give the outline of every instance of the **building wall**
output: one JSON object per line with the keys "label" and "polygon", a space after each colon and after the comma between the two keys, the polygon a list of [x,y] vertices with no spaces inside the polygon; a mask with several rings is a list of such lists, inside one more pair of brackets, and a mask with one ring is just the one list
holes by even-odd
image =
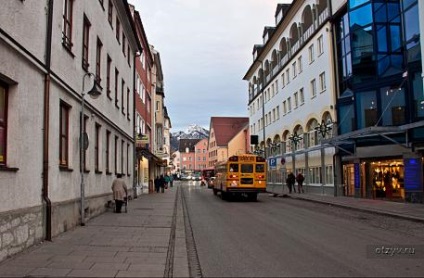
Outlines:
{"label": "building wall", "polygon": [[[249,122],[251,134],[259,136],[259,146],[266,151],[267,158],[273,158],[280,162],[284,158],[286,162],[277,164],[277,168],[269,168],[269,182],[281,184],[287,170],[294,171],[299,169],[307,172],[306,183],[313,185],[321,185],[315,178],[318,174],[314,169],[332,169],[332,160],[333,148],[326,148],[324,162],[324,166],[321,159],[310,159],[305,153],[313,152],[319,148],[319,141],[308,143],[310,136],[318,136],[314,128],[324,120],[335,121],[335,97],[336,93],[332,44],[332,29],[329,20],[329,6],[317,13],[316,8],[316,1],[295,1],[289,13],[284,15],[282,23],[277,25],[273,35],[269,38],[264,38],[265,44],[246,75],[245,80],[249,81]],[[293,36],[292,28],[295,24],[303,26],[299,29],[294,29],[300,33],[298,44],[291,44],[290,40]],[[294,153],[295,148],[289,137],[296,132],[302,138],[299,142]],[[305,18],[315,19],[309,30],[303,30]],[[281,52],[282,45],[287,46],[287,56],[280,57],[275,54]],[[277,57],[278,63],[268,76],[267,69]],[[317,16],[305,17],[307,9]],[[320,75],[325,76],[325,82],[320,82]],[[315,95],[312,87],[312,81],[315,81]],[[330,186],[334,181],[326,181]],[[262,75],[265,82],[260,81]]]}
{"label": "building wall", "polygon": [[209,160],[208,159],[209,156],[208,151],[208,139],[206,138],[201,140],[195,145],[195,169],[197,170],[201,170],[208,167]]}
{"label": "building wall", "polygon": [[246,129],[242,129],[234,138],[229,141],[228,146],[228,157],[230,157],[234,155],[246,154],[250,149],[249,139],[250,135],[247,127]]}
{"label": "building wall", "polygon": [[[0,260],[24,249],[40,241],[49,234],[53,237],[81,223],[80,203],[81,199],[80,147],[79,143],[80,131],[81,92],[87,93],[93,85],[93,79],[82,69],[82,30],[84,14],[90,20],[89,53],[89,72],[95,73],[96,61],[96,45],[98,37],[103,44],[101,56],[101,76],[102,95],[95,100],[86,95],[84,114],[87,118],[87,131],[90,141],[86,154],[86,169],[84,173],[85,203],[84,210],[86,218],[90,218],[104,211],[107,203],[111,198],[111,185],[116,173],[123,172],[127,185],[131,187],[133,176],[133,134],[134,128],[133,113],[134,109],[133,94],[133,57],[138,48],[126,12],[126,1],[114,3],[113,26],[117,15],[121,20],[121,42],[123,31],[130,48],[130,56],[129,63],[115,37],[115,29],[110,27],[108,22],[106,0],[104,9],[98,1],[74,1],[72,32],[72,48],[71,53],[62,46],[63,1],[53,1],[53,14],[51,52],[51,74],[45,83],[47,68],[45,57],[46,53],[48,1],[37,2],[31,1],[6,1],[0,11],[0,62],[0,79],[8,83],[7,124],[7,164],[0,168],[0,235],[2,239],[0,250]],[[61,101],[69,105],[68,150],[68,167],[59,167],[59,113]],[[107,53],[112,59],[112,74],[111,87],[114,88],[114,67],[119,69],[119,94],[118,101],[119,109],[115,107],[115,98],[112,92],[112,99],[107,97],[106,84]],[[48,131],[48,159],[47,172],[45,176],[48,188],[48,198],[51,202],[51,214],[47,215],[46,205],[42,198],[43,178],[43,131]],[[99,148],[99,169],[95,172],[94,141],[96,124],[100,125]],[[111,173],[105,173],[106,130],[111,132],[110,155]],[[47,107],[49,117],[47,127],[43,125],[44,93],[49,92]],[[114,144],[114,136],[118,137],[117,171],[115,173]],[[121,84],[123,78],[125,82],[124,91],[124,111],[122,111]],[[45,217],[51,217],[51,227],[46,226]],[[33,26],[38,26],[35,33]]]}

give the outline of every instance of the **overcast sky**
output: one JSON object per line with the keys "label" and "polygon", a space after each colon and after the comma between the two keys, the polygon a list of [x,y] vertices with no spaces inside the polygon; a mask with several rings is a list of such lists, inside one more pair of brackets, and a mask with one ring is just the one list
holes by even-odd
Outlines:
{"label": "overcast sky", "polygon": [[262,35],[264,26],[275,26],[275,11],[278,3],[290,3],[291,0],[218,0],[211,1],[200,0],[127,0],[139,11],[149,43],[160,53],[165,85],[165,102],[172,125],[172,132],[184,130],[191,124],[196,124],[209,129],[210,117],[215,116],[248,116],[247,108],[248,96],[248,83],[242,79],[253,61],[252,56],[253,45],[262,43]]}

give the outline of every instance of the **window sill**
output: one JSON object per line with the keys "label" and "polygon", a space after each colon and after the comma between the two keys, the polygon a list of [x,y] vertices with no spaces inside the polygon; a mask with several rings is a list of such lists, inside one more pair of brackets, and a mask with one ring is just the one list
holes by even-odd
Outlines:
{"label": "window sill", "polygon": [[84,173],[90,173],[90,170],[86,169],[85,168]]}
{"label": "window sill", "polygon": [[112,172],[107,171],[106,174],[107,175],[112,175]]}
{"label": "window sill", "polygon": [[73,171],[73,169],[66,166],[60,165],[59,164],[59,169],[60,171],[71,172]]}
{"label": "window sill", "polygon": [[104,172],[97,170],[95,170],[95,174],[102,174]]}
{"label": "window sill", "polygon": [[10,167],[3,165],[0,166],[0,171],[9,172],[16,172],[20,169],[15,167]]}
{"label": "window sill", "polygon": [[107,90],[107,98],[111,101],[112,101],[111,92],[110,90]]}
{"label": "window sill", "polygon": [[72,52],[71,47],[70,47],[63,42],[62,41],[62,45],[63,47],[69,55],[73,58],[75,58],[75,56]]}

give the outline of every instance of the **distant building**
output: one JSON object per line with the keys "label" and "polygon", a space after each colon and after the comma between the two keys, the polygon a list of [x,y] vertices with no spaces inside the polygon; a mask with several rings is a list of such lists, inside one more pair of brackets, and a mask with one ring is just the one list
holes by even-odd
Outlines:
{"label": "distant building", "polygon": [[195,146],[195,165],[194,167],[195,171],[199,171],[204,169],[208,167],[208,140],[209,139],[205,138],[199,141]]}
{"label": "distant building", "polygon": [[193,173],[195,170],[195,148],[196,144],[202,139],[180,139],[179,145],[180,161],[180,169],[181,173]]}
{"label": "distant building", "polygon": [[230,157],[234,155],[239,155],[249,153],[251,153],[250,140],[249,124],[246,124],[233,138],[229,140],[228,145],[228,157]]}
{"label": "distant building", "polygon": [[[208,167],[214,167],[216,163],[228,160],[229,155],[228,144],[241,130],[246,129],[246,126],[249,122],[249,118],[245,117],[211,117],[210,124],[210,133],[208,142],[209,148],[209,163]],[[237,149],[242,149],[246,146],[240,146],[232,145],[232,148]]]}

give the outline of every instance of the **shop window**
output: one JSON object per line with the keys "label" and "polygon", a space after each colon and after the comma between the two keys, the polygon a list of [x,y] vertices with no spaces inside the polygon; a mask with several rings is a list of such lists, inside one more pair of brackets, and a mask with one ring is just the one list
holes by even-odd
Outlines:
{"label": "shop window", "polygon": [[373,197],[376,198],[399,199],[405,199],[404,184],[404,171],[403,162],[400,160],[395,160],[393,161],[387,161],[373,162],[371,166],[373,177],[372,175],[373,187]]}
{"label": "shop window", "polygon": [[365,109],[365,127],[367,127],[374,126],[377,122],[377,110],[376,108],[373,108],[369,109]]}

